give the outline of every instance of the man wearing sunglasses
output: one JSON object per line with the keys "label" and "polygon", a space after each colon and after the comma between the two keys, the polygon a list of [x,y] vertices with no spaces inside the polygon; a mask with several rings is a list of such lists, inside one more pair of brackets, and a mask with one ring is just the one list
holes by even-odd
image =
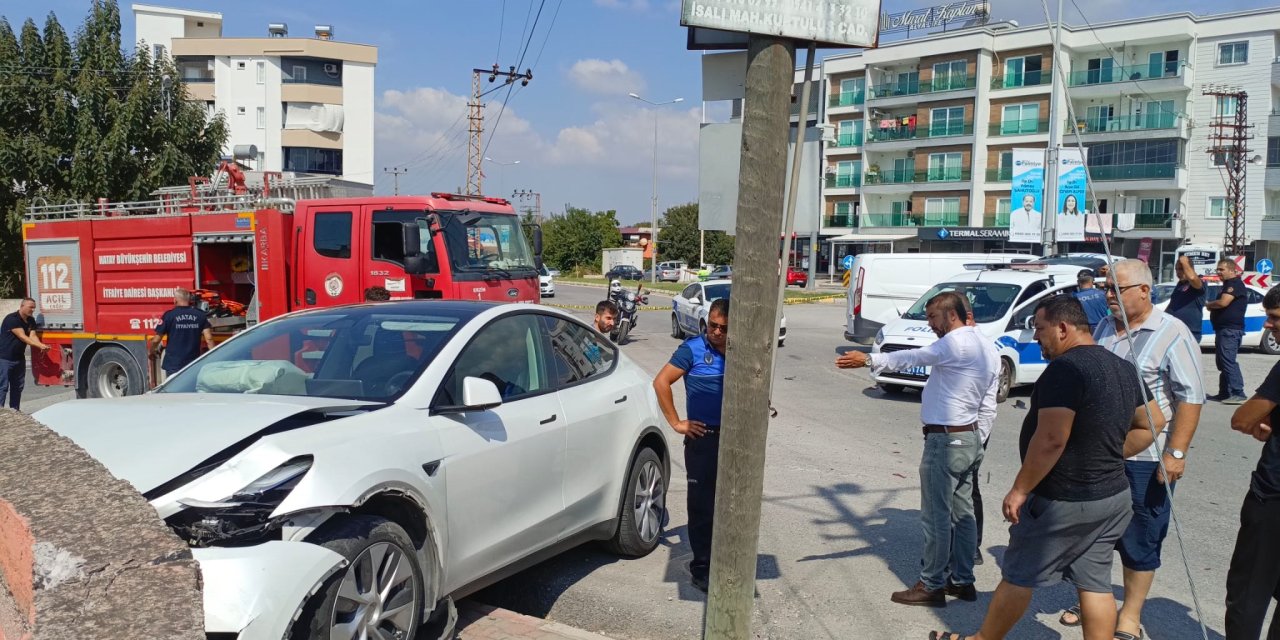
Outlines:
{"label": "man wearing sunglasses", "polygon": [[[706,593],[708,586],[717,473],[725,365],[724,354],[727,346],[729,298],[717,298],[711,304],[707,318],[705,334],[689,338],[678,347],[670,360],[656,376],[653,384],[661,410],[672,429],[684,436],[684,457],[687,475],[688,537],[693,556],[688,566],[691,576],[691,585]],[[685,383],[686,401],[686,419],[680,419],[673,400],[672,385],[683,377]]]}

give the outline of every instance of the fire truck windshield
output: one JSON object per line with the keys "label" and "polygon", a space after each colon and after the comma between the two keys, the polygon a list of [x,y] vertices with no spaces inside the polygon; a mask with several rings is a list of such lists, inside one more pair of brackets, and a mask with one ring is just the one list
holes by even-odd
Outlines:
{"label": "fire truck windshield", "polygon": [[456,212],[440,212],[450,264],[455,272],[481,272],[504,271],[514,276],[517,271],[529,272],[522,275],[530,275],[537,269],[517,215],[460,211]]}

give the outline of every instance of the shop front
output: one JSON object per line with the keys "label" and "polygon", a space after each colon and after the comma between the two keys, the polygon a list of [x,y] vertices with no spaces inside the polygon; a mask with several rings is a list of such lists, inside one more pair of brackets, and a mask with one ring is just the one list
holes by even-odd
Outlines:
{"label": "shop front", "polygon": [[956,226],[954,227],[921,227],[917,229],[917,237],[920,241],[922,252],[937,253],[1014,253],[1035,254],[1041,245],[1009,242],[1010,231],[1008,227],[978,227]]}

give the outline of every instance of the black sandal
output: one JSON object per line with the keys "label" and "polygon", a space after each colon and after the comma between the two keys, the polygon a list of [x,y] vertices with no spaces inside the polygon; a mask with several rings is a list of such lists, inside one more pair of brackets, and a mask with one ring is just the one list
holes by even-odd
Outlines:
{"label": "black sandal", "polygon": [[[1059,619],[1059,623],[1065,626],[1072,627],[1077,627],[1081,625],[1082,619],[1081,609],[1079,603],[1065,610]],[[1065,617],[1069,614],[1075,616],[1075,622],[1068,622]]]}
{"label": "black sandal", "polygon": [[955,632],[931,631],[929,636],[929,640],[965,640],[967,635]]}
{"label": "black sandal", "polygon": [[1138,635],[1136,635],[1126,632],[1116,631],[1113,636],[1115,640],[1142,640],[1143,637],[1141,629]]}

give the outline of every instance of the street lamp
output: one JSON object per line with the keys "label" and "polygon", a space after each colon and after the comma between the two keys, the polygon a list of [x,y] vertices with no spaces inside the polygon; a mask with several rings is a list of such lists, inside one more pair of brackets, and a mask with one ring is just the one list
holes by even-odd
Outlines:
{"label": "street lamp", "polygon": [[[651,210],[651,283],[656,283],[658,248],[658,235],[657,212],[658,203],[657,194],[657,162],[656,158],[658,135],[658,119],[655,111],[654,122],[653,167]],[[628,94],[631,98],[639,100],[653,106],[662,106],[682,102],[684,98],[680,97],[667,101],[658,103],[648,100],[633,92]]]}
{"label": "street lamp", "polygon": [[[503,166],[507,166],[516,165],[520,164],[520,160],[505,162],[499,161],[487,156],[482,159],[487,162],[492,162],[499,165]],[[499,177],[502,175],[500,170]]]}

